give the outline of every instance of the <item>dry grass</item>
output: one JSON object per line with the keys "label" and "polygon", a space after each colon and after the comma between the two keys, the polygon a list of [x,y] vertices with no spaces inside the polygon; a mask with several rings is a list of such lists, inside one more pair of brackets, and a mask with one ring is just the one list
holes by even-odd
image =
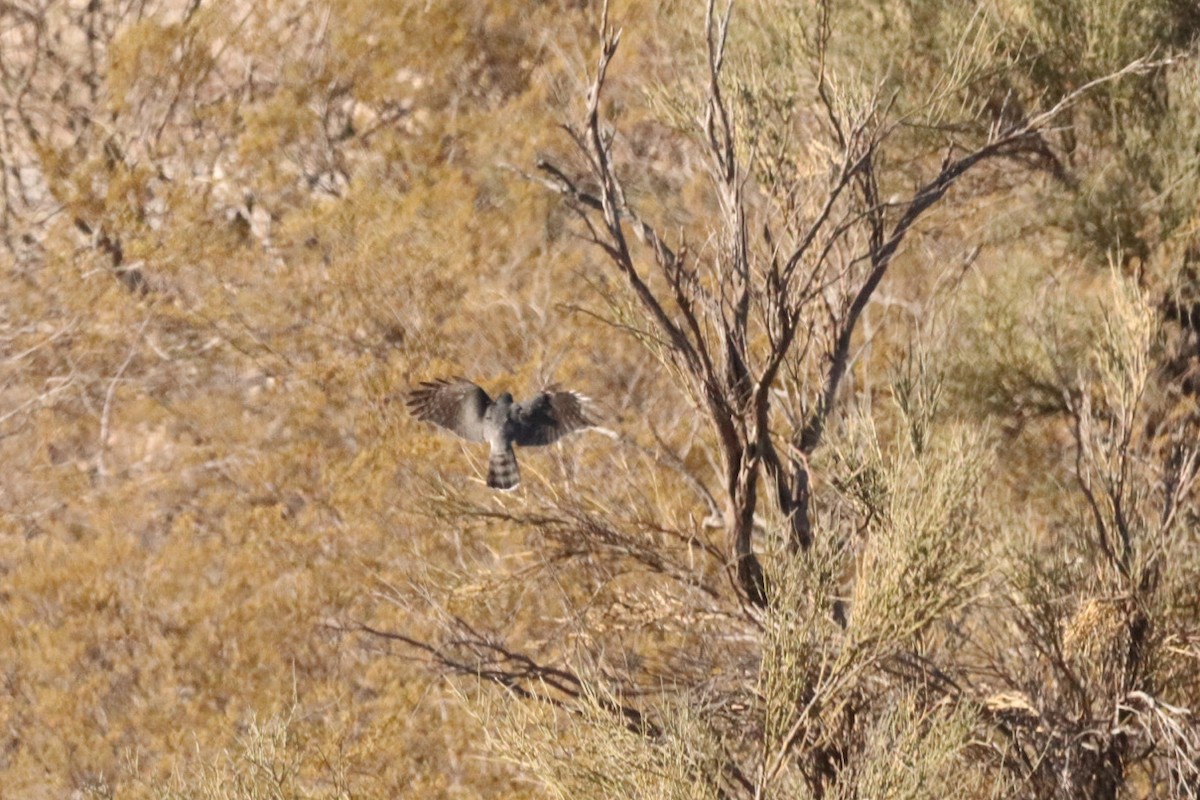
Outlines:
{"label": "dry grass", "polygon": [[[597,9],[578,3],[368,2],[34,3],[0,7],[0,604],[0,794],[16,797],[293,798],[399,797],[1188,797],[1200,786],[1200,622],[1198,288],[1196,13],[1173,2],[749,3],[733,13],[722,80],[732,154],[715,159],[703,9],[613,4],[608,13],[625,28],[595,115],[597,140],[580,148],[557,124],[578,119],[595,74]],[[675,321],[696,300],[695,340],[724,364],[726,319],[740,257],[756,294],[742,346],[754,370],[769,362],[778,332],[767,278],[840,185],[828,228],[799,262],[817,290],[792,296],[803,330],[764,393],[766,429],[738,452],[754,465],[769,441],[792,476],[805,476],[810,543],[799,547],[797,515],[781,513],[779,482],[763,477],[751,502],[708,402],[713,387],[686,370],[587,225],[542,178],[597,223],[592,196],[640,213],[628,260]],[[482,453],[414,424],[399,400],[417,380],[458,373],[519,394],[558,380],[599,400],[606,430],[523,456],[524,486],[502,497],[482,485]],[[949,161],[1007,140],[909,227],[886,258],[871,226],[890,232]],[[1092,87],[1044,119],[1058,99],[1145,56],[1165,62]],[[871,152],[872,163],[836,181],[841,158]],[[881,280],[852,314],[853,301],[880,265]],[[610,154],[612,184],[585,158]]]}

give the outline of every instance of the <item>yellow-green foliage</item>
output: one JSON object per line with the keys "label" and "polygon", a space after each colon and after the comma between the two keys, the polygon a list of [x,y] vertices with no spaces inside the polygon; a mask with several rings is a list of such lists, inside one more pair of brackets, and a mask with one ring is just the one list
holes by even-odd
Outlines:
{"label": "yellow-green foliage", "polygon": [[[1078,112],[1081,145],[1054,133],[1078,184],[1030,176],[1024,165],[1002,161],[911,235],[862,323],[828,446],[813,456],[815,547],[788,553],[766,487],[755,524],[774,604],[764,611],[745,607],[731,581],[715,435],[672,372],[647,353],[646,321],[576,219],[532,175],[539,156],[572,152],[562,121],[579,122],[595,60],[596,4],[578,2],[219,0],[212,3],[48,4],[39,12],[0,8],[0,154],[4,162],[0,273],[0,796],[193,798],[580,797],[711,798],[760,782],[783,796],[808,797],[816,771],[839,797],[1009,797],[989,698],[1002,688],[1070,714],[1114,715],[1112,700],[1157,683],[1164,703],[1197,711],[1196,493],[1169,497],[1164,480],[1195,429],[1194,396],[1170,384],[1191,339],[1168,340],[1157,299],[1188,283],[1177,263],[1196,239],[1195,58],[1138,80],[1160,103],[1115,86]],[[836,3],[828,58],[838,105],[866,114],[871,100],[896,91],[897,141],[883,195],[902,190],[956,138],[987,133],[989,98],[1055,96],[1153,49],[1186,48],[1198,22],[1180,3]],[[696,259],[713,259],[718,204],[697,141],[706,73],[695,5],[616,2],[608,13],[626,27],[603,107],[630,200]],[[820,200],[834,150],[814,99],[819,66],[811,59],[820,3],[752,3],[735,13],[727,78],[752,207],[787,207],[791,225]],[[606,431],[521,455],[523,488],[503,497],[483,486],[484,452],[414,423],[402,400],[416,381],[458,373],[519,397],[556,381],[594,397]],[[536,702],[472,681],[449,683],[435,657],[359,626],[427,641],[473,664],[463,630],[582,678],[578,694],[531,680]],[[1135,481],[1122,510],[1107,497],[1096,515],[1110,526],[1128,509],[1140,535],[1125,573],[1098,555],[1094,520],[1078,486]],[[1138,614],[1154,620],[1142,682],[1121,685],[1119,653]],[[906,671],[922,659],[946,665],[941,700]],[[814,388],[825,363],[817,341],[788,381]],[[1185,716],[1161,705],[1143,717],[1165,725]],[[612,710],[623,704],[657,726],[640,728]]]}
{"label": "yellow-green foliage", "polygon": [[[38,166],[60,211],[38,234],[44,253],[37,269],[18,278],[7,266],[3,334],[3,590],[0,614],[6,680],[1,712],[3,794],[55,797],[80,789],[123,796],[396,796],[399,792],[521,796],[508,767],[479,758],[476,727],[431,675],[340,629],[357,621],[396,625],[407,618],[375,596],[382,582],[403,581],[418,562],[453,556],[444,527],[417,516],[421,475],[464,460],[401,413],[401,394],[416,379],[462,370],[527,391],[553,376],[603,395],[605,375],[588,378],[589,350],[574,347],[558,303],[578,297],[569,280],[579,255],[543,238],[548,198],[503,169],[532,160],[533,143],[555,120],[529,81],[538,70],[543,83],[565,67],[542,39],[574,40],[586,17],[556,11],[349,2],[328,4],[207,4],[186,18],[167,8],[111,22],[111,40],[98,43],[97,94],[78,138],[64,137],[68,98],[39,97],[30,122],[43,129]],[[113,274],[130,268],[145,276],[149,292],[132,294]],[[75,20],[51,14],[46,22],[73,37]],[[100,235],[120,244],[120,258],[96,243]]]}

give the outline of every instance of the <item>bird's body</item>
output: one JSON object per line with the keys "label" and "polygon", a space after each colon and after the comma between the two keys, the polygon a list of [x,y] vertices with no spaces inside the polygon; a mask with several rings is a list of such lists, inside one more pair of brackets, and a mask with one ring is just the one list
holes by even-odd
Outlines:
{"label": "bird's body", "polygon": [[513,398],[510,393],[504,392],[487,409],[484,416],[484,427],[491,450],[489,458],[488,486],[504,490],[510,490],[516,487],[520,481],[519,468],[511,445],[516,436],[512,417]]}
{"label": "bird's body", "polygon": [[593,425],[585,408],[586,398],[574,392],[548,390],[523,403],[515,403],[511,394],[505,391],[494,402],[483,389],[463,378],[437,380],[423,383],[409,395],[408,405],[415,418],[436,424],[470,441],[487,442],[491,447],[487,484],[495,489],[512,490],[520,483],[520,475],[512,445],[529,446],[547,445],[568,434]]}

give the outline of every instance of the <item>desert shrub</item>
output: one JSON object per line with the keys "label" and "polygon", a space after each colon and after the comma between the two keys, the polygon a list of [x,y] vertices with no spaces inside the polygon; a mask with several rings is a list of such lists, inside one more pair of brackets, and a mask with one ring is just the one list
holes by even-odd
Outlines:
{"label": "desert shrub", "polygon": [[[0,461],[0,787],[18,797],[467,797],[1064,797],[1188,796],[1197,786],[1197,341],[1195,8],[1179,1],[788,3],[704,4],[228,2],[22,3],[0,7]],[[602,429],[523,457],[524,487],[504,496],[485,489],[480,451],[435,435],[405,414],[403,396],[417,381],[453,373],[520,395],[557,381],[596,398]]]}

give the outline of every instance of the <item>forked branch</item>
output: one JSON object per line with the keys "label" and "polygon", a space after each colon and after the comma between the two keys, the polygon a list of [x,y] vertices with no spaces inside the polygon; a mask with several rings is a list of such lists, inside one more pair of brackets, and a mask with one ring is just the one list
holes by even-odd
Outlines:
{"label": "forked branch", "polygon": [[[722,85],[733,2],[719,11],[716,0],[708,0],[705,18],[706,65],[703,117],[695,122],[709,166],[720,215],[712,226],[714,251],[685,259],[685,246],[670,247],[652,223],[630,206],[616,166],[618,136],[605,121],[602,98],[622,33],[609,25],[607,4],[603,12],[597,68],[588,90],[583,129],[569,129],[594,192],[583,191],[567,170],[545,159],[537,162],[545,184],[560,194],[583,221],[592,242],[624,278],[713,427],[722,457],[722,484],[730,562],[743,594],[758,606],[767,603],[761,570],[752,542],[761,466],[774,487],[773,496],[787,527],[790,550],[804,551],[812,544],[810,455],[821,443],[853,360],[855,340],[863,317],[907,236],[965,174],[985,162],[1017,152],[1095,86],[1166,63],[1139,61],[1072,91],[1046,110],[1008,128],[992,127],[985,141],[967,149],[951,141],[937,173],[901,201],[880,199],[886,148],[901,124],[894,116],[897,98],[874,95],[851,114],[836,101],[824,51],[829,39],[828,9],[824,3],[816,45],[819,51],[818,99],[827,116],[838,165],[803,224],[785,226],[794,236],[786,245],[762,222],[767,253],[755,251],[750,233],[756,206],[746,198],[749,171],[738,148],[737,114],[731,111]],[[773,430],[777,382],[785,366],[794,373],[798,368],[797,343],[805,353],[813,341],[827,343],[816,374],[804,382],[821,387],[814,398],[784,415],[793,429]],[[638,263],[627,235],[628,229],[649,248],[654,274]],[[796,184],[780,196],[794,196],[803,188]]]}

